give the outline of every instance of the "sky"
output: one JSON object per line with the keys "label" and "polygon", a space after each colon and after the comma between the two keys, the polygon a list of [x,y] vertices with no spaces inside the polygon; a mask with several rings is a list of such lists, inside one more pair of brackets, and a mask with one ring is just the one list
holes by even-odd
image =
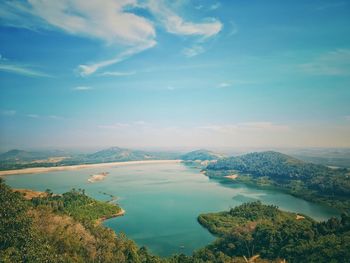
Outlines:
{"label": "sky", "polygon": [[192,0],[63,0],[59,1],[43,0],[2,0],[0,7],[0,150],[44,148],[81,148],[118,146],[135,148],[154,147],[173,148],[252,147],[350,147],[350,1],[334,0],[265,0]]}

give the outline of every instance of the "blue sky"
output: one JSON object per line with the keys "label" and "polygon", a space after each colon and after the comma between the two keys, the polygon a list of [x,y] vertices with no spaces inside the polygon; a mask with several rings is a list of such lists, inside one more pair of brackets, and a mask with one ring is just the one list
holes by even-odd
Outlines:
{"label": "blue sky", "polygon": [[190,147],[350,147],[350,1],[269,1],[163,0],[107,0],[103,1],[65,0],[59,1],[39,0],[17,1],[1,1],[0,8],[0,151],[15,148],[80,148],[118,146],[138,148],[149,147]]}

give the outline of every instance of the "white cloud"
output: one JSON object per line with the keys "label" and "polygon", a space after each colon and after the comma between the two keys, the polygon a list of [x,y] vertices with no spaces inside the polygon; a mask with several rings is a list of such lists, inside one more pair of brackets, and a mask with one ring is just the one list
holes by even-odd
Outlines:
{"label": "white cloud", "polygon": [[231,85],[231,84],[227,82],[223,82],[218,85],[219,88],[224,88],[232,86]]}
{"label": "white cloud", "polygon": [[183,54],[187,57],[193,57],[205,52],[205,50],[202,46],[196,45],[190,48],[184,48],[182,51]]}
{"label": "white cloud", "polygon": [[136,72],[134,71],[127,72],[113,71],[105,71],[107,72],[102,72],[102,73],[98,75],[101,76],[115,76],[115,77],[130,76],[136,74]]}
{"label": "white cloud", "polygon": [[14,110],[1,110],[0,113],[1,115],[6,116],[12,116],[16,115],[16,111]]}
{"label": "white cloud", "polygon": [[154,27],[150,21],[140,16],[125,11],[125,7],[136,6],[137,0],[120,0],[116,1],[110,0],[104,0],[103,2],[96,0],[64,0],[60,1],[40,0],[28,0],[32,7],[32,12],[43,19],[49,24],[72,34],[87,36],[99,39],[111,44],[119,43],[125,45],[146,45],[154,41],[155,33]]}
{"label": "white cloud", "polygon": [[[93,38],[100,40],[110,45],[119,45],[127,47],[126,51],[122,52],[114,58],[86,65],[81,65],[77,68],[82,76],[90,75],[99,69],[119,62],[135,54],[152,47],[156,44],[155,38],[156,34],[154,26],[152,22],[145,18],[129,12],[125,11],[125,7],[137,7],[137,0],[120,0],[116,1],[110,0],[101,1],[95,0],[64,0],[60,1],[40,0],[28,0],[29,5],[25,5],[23,2],[13,1],[12,4],[2,4],[3,11],[0,13],[5,13],[8,20],[12,19],[11,24],[22,23],[26,19],[32,22],[39,17],[46,23],[41,22],[35,23],[38,28],[46,27],[57,28],[70,34]],[[22,17],[21,21],[17,17]]]}
{"label": "white cloud", "polygon": [[210,10],[215,10],[221,7],[221,3],[220,2],[216,2],[218,3],[213,4],[210,6]]}
{"label": "white cloud", "polygon": [[35,114],[27,114],[26,116],[30,118],[32,118],[36,119],[40,117],[39,115]]}
{"label": "white cloud", "polygon": [[[149,0],[144,4],[140,5],[137,0],[104,0],[102,4],[100,0],[62,0],[58,1],[44,0],[27,0],[28,2],[15,0],[13,1],[0,3],[0,14],[3,19],[6,20],[5,24],[13,26],[24,27],[31,29],[58,29],[73,35],[77,35],[91,38],[99,40],[112,46],[122,47],[126,49],[112,58],[96,62],[80,64],[77,68],[78,73],[82,76],[88,76],[100,69],[120,62],[136,54],[153,47],[156,45],[156,33],[154,23],[146,18],[131,12],[133,8],[146,8],[154,14],[156,20],[160,21],[167,31],[174,34],[183,35],[195,35],[207,38],[215,35],[222,29],[222,23],[214,19],[200,23],[194,23],[186,21],[175,13],[161,0]],[[37,75],[40,73],[21,69],[6,68],[9,71],[14,71],[21,72],[28,75]]]}
{"label": "white cloud", "polygon": [[87,86],[76,86],[78,87],[74,87],[73,90],[78,91],[85,91],[95,89],[93,87]]}
{"label": "white cloud", "polygon": [[310,62],[299,65],[299,68],[304,72],[313,75],[318,75],[339,76],[350,75],[350,49],[338,49],[338,50],[327,52],[316,57]]}
{"label": "white cloud", "polygon": [[186,21],[182,18],[176,14],[166,6],[162,0],[150,0],[146,5],[150,10],[156,17],[169,33],[181,35],[196,35],[201,36],[206,38],[211,37],[217,34],[221,31],[222,27],[222,23],[215,19],[211,19],[207,22],[195,23]]}

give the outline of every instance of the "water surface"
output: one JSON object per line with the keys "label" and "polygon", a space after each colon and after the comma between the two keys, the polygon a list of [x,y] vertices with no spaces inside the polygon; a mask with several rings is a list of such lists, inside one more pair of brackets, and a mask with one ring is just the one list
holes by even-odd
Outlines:
{"label": "water surface", "polygon": [[[49,189],[56,193],[62,193],[74,188],[85,188],[88,195],[101,200],[107,200],[111,198],[104,193],[110,194],[118,197],[117,202],[127,211],[125,216],[107,220],[104,224],[118,232],[124,232],[140,246],[145,246],[154,253],[163,256],[168,256],[174,253],[180,253],[191,254],[194,250],[205,246],[215,239],[209,232],[198,224],[197,217],[200,213],[223,211],[247,201],[260,200],[264,203],[277,205],[284,210],[306,214],[318,220],[322,220],[338,214],[335,210],[311,203],[276,190],[259,189],[255,187],[232,183],[228,180],[213,180],[200,173],[198,169],[190,168],[178,163],[169,164],[144,164],[125,166],[76,170],[24,175],[15,175],[6,177],[6,183],[15,188],[25,188],[43,191]],[[93,183],[88,183],[89,176],[101,172],[110,172],[104,181]]]}

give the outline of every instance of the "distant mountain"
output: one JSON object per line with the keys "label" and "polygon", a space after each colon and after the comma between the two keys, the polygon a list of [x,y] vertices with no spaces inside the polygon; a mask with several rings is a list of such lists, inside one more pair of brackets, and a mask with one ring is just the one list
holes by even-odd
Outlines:
{"label": "distant mountain", "polygon": [[181,155],[180,158],[185,161],[194,161],[198,160],[203,161],[209,161],[216,160],[225,156],[206,150],[202,149],[200,150],[192,151],[188,153]]}
{"label": "distant mountain", "polygon": [[85,159],[90,162],[90,161],[99,162],[106,162],[127,161],[146,160],[169,159],[175,159],[176,155],[172,153],[168,153],[164,152],[163,153],[157,152],[151,152],[136,150],[127,149],[118,147],[112,147],[107,149],[106,149],[90,154],[86,155]]}
{"label": "distant mountain", "polygon": [[37,152],[31,151],[27,151],[15,149],[14,149],[7,152],[0,154],[0,162],[4,162],[21,163],[30,162],[34,161],[47,159],[51,157],[63,156],[67,156],[67,153],[63,151],[53,150],[55,151],[35,151]]}

